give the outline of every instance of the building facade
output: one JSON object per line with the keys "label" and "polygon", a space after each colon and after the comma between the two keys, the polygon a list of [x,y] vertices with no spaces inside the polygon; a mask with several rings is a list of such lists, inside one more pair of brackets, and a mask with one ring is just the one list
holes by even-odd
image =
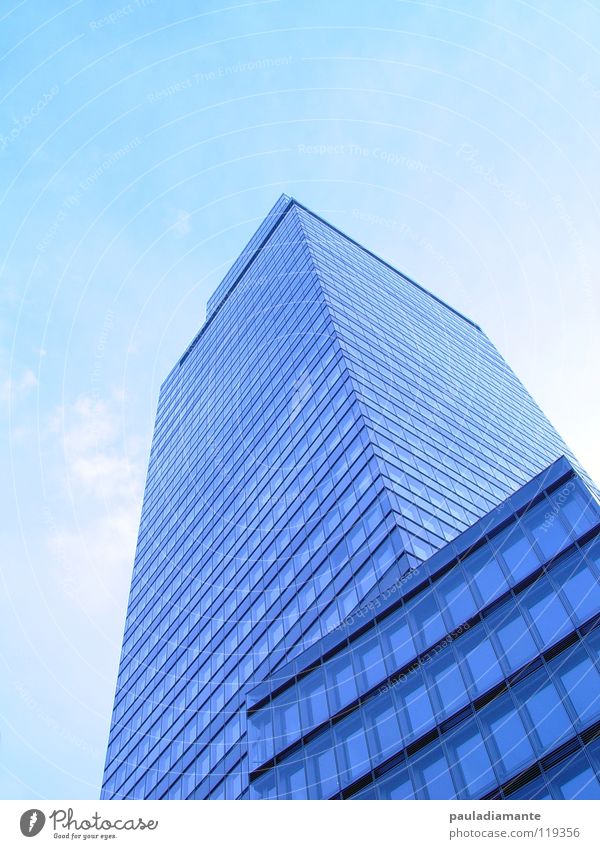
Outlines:
{"label": "building facade", "polygon": [[[324,726],[335,729],[372,694],[373,674],[363,679],[352,664],[357,690],[352,703],[338,705],[335,686],[325,683],[328,705],[315,726],[300,725],[299,680],[307,680],[306,653],[328,673],[327,656],[351,618],[370,601],[394,595],[393,603],[413,603],[416,575],[429,574],[443,552],[451,573],[448,545],[482,531],[477,523],[502,513],[501,502],[532,485],[562,457],[588,526],[565,529],[570,545],[594,529],[595,491],[565,445],[479,327],[293,200],[282,196],[209,300],[206,321],[161,388],[135,560],[104,777],[103,798],[227,798],[354,795],[361,780],[376,787],[375,773],[393,756],[386,743],[375,762],[350,749],[342,758]],[[308,772],[307,738],[315,737],[333,757],[338,784],[316,785]],[[421,740],[399,728],[394,755],[401,758]],[[299,762],[301,752],[304,778],[280,779],[282,763]],[[498,601],[474,589],[471,618]],[[546,563],[540,544],[525,534],[536,561],[525,581]],[[434,606],[443,604],[437,588],[416,617],[436,617]],[[473,707],[479,697],[466,677],[461,710]],[[388,661],[378,686],[390,688],[390,676],[406,674]],[[513,608],[519,587],[509,580],[510,565],[501,561]],[[428,648],[415,634],[415,662]],[[257,751],[257,740],[270,738],[273,748]],[[536,497],[552,503],[552,493],[541,488]],[[436,714],[432,734],[448,719]],[[516,672],[503,663],[504,683]],[[401,709],[394,701],[393,714],[403,724]]]}

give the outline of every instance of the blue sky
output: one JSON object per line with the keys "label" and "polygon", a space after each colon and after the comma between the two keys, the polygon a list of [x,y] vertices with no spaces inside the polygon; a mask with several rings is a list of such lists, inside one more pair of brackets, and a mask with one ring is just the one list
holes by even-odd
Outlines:
{"label": "blue sky", "polygon": [[159,385],[202,322],[207,297],[281,191],[293,195],[481,324],[594,478],[600,480],[597,379],[599,242],[600,2],[584,0],[393,2],[209,2],[10,0],[0,9],[0,352],[2,556],[0,798],[94,798],[98,796],[152,425]]}

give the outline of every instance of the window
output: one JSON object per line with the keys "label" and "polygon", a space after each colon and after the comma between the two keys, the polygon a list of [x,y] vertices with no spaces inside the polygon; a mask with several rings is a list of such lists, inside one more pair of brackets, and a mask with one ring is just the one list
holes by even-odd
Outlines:
{"label": "window", "polygon": [[519,600],[520,604],[527,609],[544,647],[551,645],[570,632],[573,628],[570,618],[563,604],[546,578],[542,578],[522,594]]}
{"label": "window", "polygon": [[374,763],[379,763],[402,748],[403,741],[395,705],[389,691],[369,700],[362,709],[369,747]]}
{"label": "window", "polygon": [[435,585],[440,607],[445,614],[447,631],[450,631],[466,621],[477,612],[477,605],[470,589],[465,579],[463,571],[459,568],[454,568],[439,580]]}
{"label": "window", "polygon": [[303,729],[307,730],[316,726],[325,720],[328,716],[328,708],[323,667],[319,667],[297,683],[296,691],[300,706],[301,722]]}
{"label": "window", "polygon": [[423,680],[423,675],[421,670],[408,673],[407,682],[396,686],[396,691],[403,706],[410,739],[417,738],[434,725],[434,717],[428,693]]}
{"label": "window", "polygon": [[507,674],[516,670],[537,655],[538,651],[527,624],[519,611],[513,608],[511,603],[510,607],[505,606],[495,615],[489,618],[486,623],[488,630],[499,645],[501,653],[505,660],[504,666]]}
{"label": "window", "polygon": [[430,587],[424,594],[409,602],[406,608],[410,624],[418,651],[422,652],[444,636],[446,629],[433,592]]}
{"label": "window", "polygon": [[469,556],[463,563],[463,569],[469,580],[479,600],[481,606],[486,606],[505,592],[508,588],[508,584],[501,568],[488,548],[483,548]]}
{"label": "window", "polygon": [[492,751],[492,758],[499,775],[500,781],[504,781],[534,760],[535,756],[523,722],[516,709],[510,693],[505,693],[500,698],[496,699],[482,709],[478,715],[484,729],[484,735]]}
{"label": "window", "polygon": [[490,639],[485,637],[481,626],[475,628],[455,642],[456,651],[463,657],[463,669],[469,684],[469,688],[473,697],[485,692],[502,679],[503,675]]}
{"label": "window", "polygon": [[369,770],[370,764],[365,730],[362,725],[362,717],[359,712],[355,712],[334,726],[334,736],[336,743],[336,750],[342,783],[347,784]]}
{"label": "window", "polygon": [[404,765],[386,774],[378,781],[379,795],[381,799],[391,800],[414,799],[413,785],[408,773],[408,769]]}
{"label": "window", "polygon": [[600,798],[600,784],[589,764],[584,753],[579,753],[565,765],[562,764],[555,768],[551,777],[551,784],[557,798],[566,800],[581,799],[592,799],[596,800]]}
{"label": "window", "polygon": [[446,757],[440,744],[436,742],[434,746],[428,747],[422,755],[411,764],[414,777],[417,798],[432,799],[454,799],[456,795]]}
{"label": "window", "polygon": [[329,661],[325,666],[328,692],[332,713],[335,713],[358,696],[354,674],[349,650],[345,649]]}
{"label": "window", "polygon": [[523,532],[519,522],[516,522],[494,539],[494,546],[501,554],[507,567],[511,579],[510,584],[514,585],[532,572],[540,565],[539,560],[531,544]]}
{"label": "window", "polygon": [[597,717],[600,712],[600,676],[598,672],[582,646],[577,646],[558,667],[558,675],[566,691],[569,701],[573,706],[577,719],[576,725],[580,728],[584,728]]}
{"label": "window", "polygon": [[436,712],[439,720],[450,716],[463,706],[468,701],[468,697],[465,683],[451,649],[442,652],[439,657],[431,661],[426,667],[426,675],[432,680],[436,703]]}
{"label": "window", "polygon": [[382,651],[377,631],[372,628],[351,644],[351,650],[353,655],[359,692],[363,693],[382,681],[386,676]]}
{"label": "window", "polygon": [[416,651],[408,624],[404,617],[404,610],[400,609],[390,616],[379,626],[387,670],[389,675],[397,671],[416,657]]}
{"label": "window", "polygon": [[600,588],[596,579],[586,562],[581,560],[579,554],[574,557],[570,557],[551,571],[550,575],[554,585],[564,593],[574,613],[578,623],[582,623],[600,611]]}
{"label": "window", "polygon": [[280,694],[272,703],[274,722],[275,750],[280,751],[300,736],[300,721],[299,708],[295,689],[292,688]]}
{"label": "window", "polygon": [[552,558],[568,541],[568,534],[560,519],[559,514],[552,512],[546,498],[541,503],[522,517],[523,524],[536,541],[545,559]]}
{"label": "window", "polygon": [[256,768],[264,763],[272,757],[274,753],[273,738],[273,721],[272,717],[271,706],[268,705],[248,717],[248,737],[249,759],[252,769]]}
{"label": "window", "polygon": [[538,742],[537,747],[540,754],[553,748],[573,734],[573,727],[554,684],[548,680],[546,671],[541,669],[539,673],[525,680],[518,688],[518,699],[522,704],[531,723],[534,734]]}
{"label": "window", "polygon": [[304,762],[303,759],[297,760],[303,756],[295,753],[295,760],[285,761],[278,765],[277,769],[278,777],[278,798],[297,799],[303,799],[307,797],[306,790],[306,778]]}
{"label": "window", "polygon": [[269,770],[251,784],[251,798],[258,799],[273,799],[277,798],[277,793],[275,781],[276,774],[275,770]]}
{"label": "window", "polygon": [[305,748],[307,776],[307,796],[311,799],[326,799],[332,796],[340,789],[335,756],[332,745],[331,732],[321,735],[309,743]]}
{"label": "window", "polygon": [[560,490],[551,495],[553,510],[559,512],[561,516],[574,531],[579,536],[599,521],[598,511],[584,487],[579,481],[571,480]]}
{"label": "window", "polygon": [[491,762],[480,732],[474,724],[470,723],[448,738],[447,745],[459,796],[470,799],[478,798],[497,784]]}

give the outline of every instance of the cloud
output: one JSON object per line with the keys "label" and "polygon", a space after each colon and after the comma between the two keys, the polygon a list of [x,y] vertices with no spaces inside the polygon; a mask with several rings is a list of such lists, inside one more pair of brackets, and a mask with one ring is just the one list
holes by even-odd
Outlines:
{"label": "cloud", "polygon": [[0,402],[5,404],[12,405],[18,400],[23,400],[36,387],[38,382],[35,373],[30,369],[26,369],[19,378],[6,377],[0,385]]}
{"label": "cloud", "polygon": [[191,232],[191,214],[185,210],[178,209],[172,211],[175,216],[175,221],[170,226],[170,228],[178,238],[182,238]]}
{"label": "cloud", "polygon": [[55,479],[57,498],[48,506],[46,518],[47,542],[57,569],[57,583],[81,610],[96,619],[100,610],[114,605],[115,599],[123,599],[131,573],[142,497],[144,466],[140,444],[135,440],[127,442],[124,437],[120,412],[122,400],[115,396],[104,401],[82,396],[73,404],[55,411],[47,426],[53,449],[59,449],[60,458]]}

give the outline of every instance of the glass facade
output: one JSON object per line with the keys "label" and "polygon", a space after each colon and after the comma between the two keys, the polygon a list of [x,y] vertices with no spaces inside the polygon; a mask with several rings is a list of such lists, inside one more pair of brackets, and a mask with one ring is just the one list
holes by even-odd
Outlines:
{"label": "glass facade", "polygon": [[[323,646],[317,658],[314,649],[279,671],[269,682],[272,692],[267,696],[265,682],[249,695],[248,737],[252,798],[440,798],[477,799],[483,796],[563,798],[559,777],[572,774],[576,762],[589,777],[572,797],[598,798],[600,765],[585,741],[600,733],[600,512],[579,478],[574,475],[538,493],[536,503],[497,521],[459,554],[464,536],[440,551],[431,569],[416,570],[390,600],[380,600],[376,616],[359,617],[356,610],[337,631],[334,645]],[[565,509],[553,513],[558,497]],[[518,788],[523,774],[528,782]]]}
{"label": "glass facade", "polygon": [[[394,757],[398,785],[415,796],[484,794],[514,778],[522,751],[496,756],[484,736],[484,722],[495,722],[495,735],[526,720],[516,677],[534,660],[543,697],[530,697],[539,712],[555,687],[577,751],[570,760],[594,772],[594,749],[585,742],[573,716],[574,681],[584,660],[595,673],[594,638],[580,632],[596,611],[597,564],[582,541],[599,518],[587,479],[549,423],[478,327],[291,199],[282,196],[209,301],[205,323],[161,388],[130,594],[103,784],[102,798],[199,798],[296,797],[394,793],[392,770],[376,775]],[[545,499],[505,527],[470,556],[437,578],[439,560],[451,548],[515,507],[512,500],[542,473]],[[385,596],[407,603],[325,660],[342,627]],[[538,771],[535,792],[566,793],[538,746],[526,735]],[[505,706],[498,720],[478,702],[500,685],[519,708],[513,717]],[[445,638],[451,643],[429,666],[415,668],[401,685],[388,681]],[[548,562],[565,543],[579,547],[581,561]],[[569,480],[553,490],[547,482],[561,456],[560,473]],[[585,773],[572,768],[564,787],[583,787]],[[443,728],[465,710],[472,713],[450,733]],[[549,656],[566,639],[573,639],[561,660]],[[309,655],[315,669],[299,675]],[[549,738],[562,719],[548,724]],[[512,778],[504,778],[502,757]]]}

